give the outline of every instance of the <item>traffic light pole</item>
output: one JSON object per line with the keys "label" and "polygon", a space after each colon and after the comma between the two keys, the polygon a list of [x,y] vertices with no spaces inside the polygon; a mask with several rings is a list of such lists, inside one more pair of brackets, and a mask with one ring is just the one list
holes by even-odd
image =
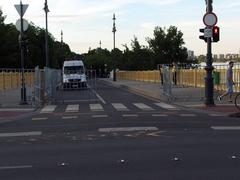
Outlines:
{"label": "traffic light pole", "polygon": [[[208,106],[215,106],[213,97],[214,93],[214,89],[212,73],[214,69],[214,67],[212,65],[212,60],[213,62],[212,55],[212,39],[213,38],[209,37],[207,39],[207,50],[206,65],[205,70],[206,70],[205,87],[205,105]],[[207,0],[207,11],[208,13],[212,12],[212,0]]]}

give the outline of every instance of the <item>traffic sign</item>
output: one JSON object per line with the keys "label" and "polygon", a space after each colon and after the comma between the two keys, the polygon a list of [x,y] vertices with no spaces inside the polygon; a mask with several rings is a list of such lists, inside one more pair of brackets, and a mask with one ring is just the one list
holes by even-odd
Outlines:
{"label": "traffic sign", "polygon": [[[14,5],[19,15],[22,16],[24,15],[29,5],[27,4],[20,4],[18,5]],[[22,15],[21,12],[21,5],[22,7]]]}
{"label": "traffic sign", "polygon": [[203,20],[204,24],[208,27],[212,27],[216,25],[218,20],[216,14],[211,12],[212,13],[207,13],[203,16]]}
{"label": "traffic sign", "polygon": [[212,36],[212,29],[210,28],[205,28],[204,31],[204,37],[207,38],[211,38]]}
{"label": "traffic sign", "polygon": [[[21,31],[21,19],[18,19],[16,23],[16,28],[20,33]],[[28,20],[23,19],[23,31],[26,31],[28,29],[28,25],[29,25],[27,21]]]}

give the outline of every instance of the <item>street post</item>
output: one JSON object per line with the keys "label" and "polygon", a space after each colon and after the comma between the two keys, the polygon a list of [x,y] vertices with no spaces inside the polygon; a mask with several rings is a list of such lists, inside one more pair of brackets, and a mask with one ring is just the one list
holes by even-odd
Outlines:
{"label": "street post", "polygon": [[113,81],[116,81],[116,59],[115,44],[115,37],[116,29],[115,22],[116,18],[114,13],[113,18],[113,31],[112,29],[113,35]]}

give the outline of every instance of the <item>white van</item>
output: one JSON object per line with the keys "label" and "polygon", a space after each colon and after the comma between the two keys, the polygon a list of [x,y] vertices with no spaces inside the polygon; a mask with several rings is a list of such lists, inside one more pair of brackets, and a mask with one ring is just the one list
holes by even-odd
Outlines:
{"label": "white van", "polygon": [[63,71],[63,87],[64,89],[69,88],[76,88],[87,87],[86,79],[85,68],[82,60],[70,60],[68,61],[64,61],[63,66],[62,73]]}

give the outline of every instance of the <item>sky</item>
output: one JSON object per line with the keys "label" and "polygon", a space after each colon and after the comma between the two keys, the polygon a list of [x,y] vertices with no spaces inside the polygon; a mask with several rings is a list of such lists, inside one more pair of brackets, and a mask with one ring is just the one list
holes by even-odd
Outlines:
{"label": "sky", "polygon": [[[116,47],[123,50],[126,43],[130,48],[131,42],[136,35],[141,45],[148,45],[145,38],[149,37],[152,38],[154,27],[158,26],[167,28],[171,25],[175,26],[184,33],[185,47],[195,52],[195,55],[206,54],[206,43],[198,38],[200,34],[199,29],[205,27],[202,20],[206,10],[205,0],[48,0],[49,11],[48,18],[48,28],[50,33],[59,41],[61,40],[61,29],[63,32],[63,41],[69,45],[72,51],[79,53],[83,53],[88,52],[89,48],[94,49],[100,47],[99,42],[102,41],[102,48],[106,48],[110,51],[113,47],[113,32],[112,34],[113,23],[112,18],[114,12],[116,15]],[[240,0],[213,0],[213,12],[218,16],[218,22],[217,24],[220,28],[220,41],[213,44],[213,54],[240,53]],[[24,16],[28,22],[32,22],[37,26],[45,29],[45,13],[43,10],[45,0],[22,0],[22,4],[30,4]],[[20,4],[20,0],[0,0],[0,6],[3,12],[7,17],[4,23],[16,23],[19,16],[13,4]]]}

